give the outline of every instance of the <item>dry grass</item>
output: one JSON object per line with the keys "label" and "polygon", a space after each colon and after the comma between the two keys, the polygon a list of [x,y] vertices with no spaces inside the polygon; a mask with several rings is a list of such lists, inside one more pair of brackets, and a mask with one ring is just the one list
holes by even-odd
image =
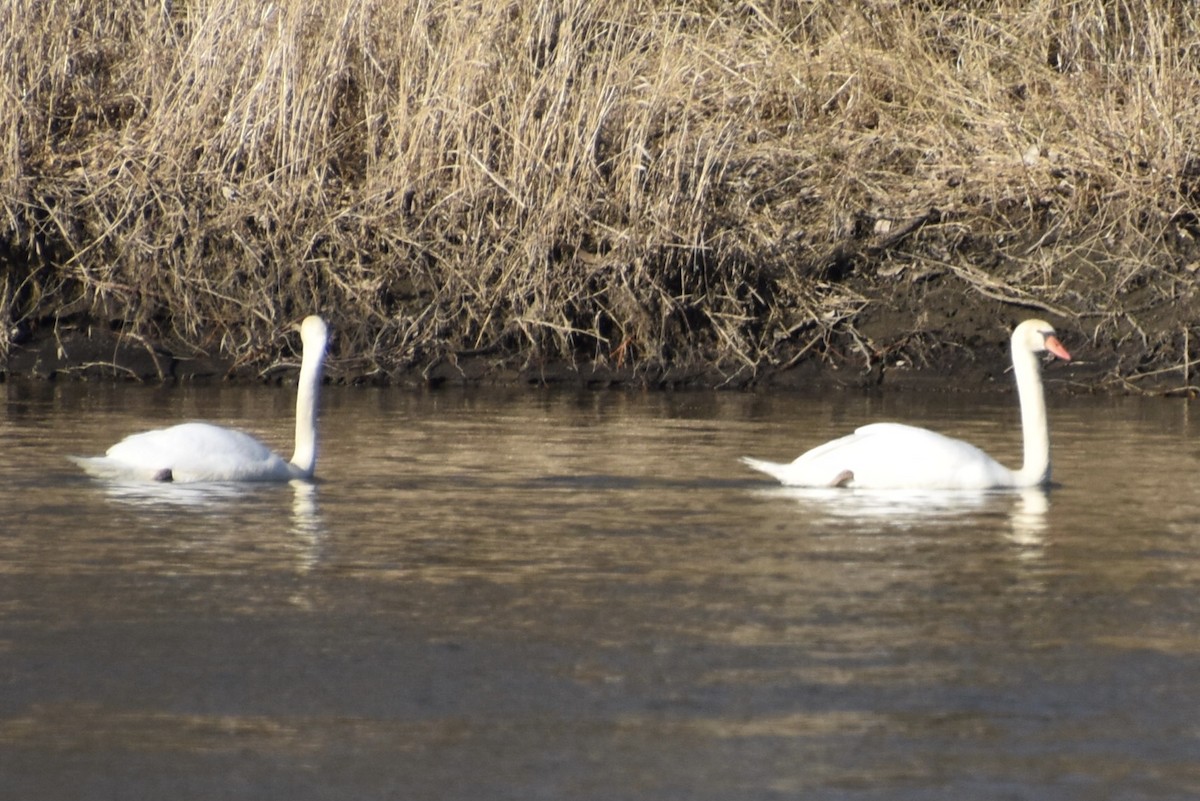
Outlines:
{"label": "dry grass", "polygon": [[[854,326],[881,282],[937,276],[970,296],[1047,309],[1103,344],[1141,338],[1147,358],[1118,368],[1123,378],[1178,354],[1191,322],[1181,309],[1194,293],[1200,229],[1200,9],[1164,0],[1050,0],[1046,2],[667,3],[662,0],[510,0],[281,0],[263,5],[227,0],[9,0],[0,14],[0,226],[0,308],[14,325],[85,319],[142,336],[220,349],[247,363],[267,362],[281,326],[319,308],[338,330],[340,365],[360,375],[387,374],[465,352],[605,361],[646,368],[697,361],[738,377],[823,352],[838,337],[856,341]],[[1173,308],[1180,319],[1148,327],[1140,316]]]}

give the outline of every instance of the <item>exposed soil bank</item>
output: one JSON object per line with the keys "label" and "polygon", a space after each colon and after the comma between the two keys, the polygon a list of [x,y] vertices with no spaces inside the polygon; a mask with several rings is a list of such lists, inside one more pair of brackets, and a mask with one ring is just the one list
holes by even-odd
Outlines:
{"label": "exposed soil bank", "polygon": [[[1198,382],[1188,357],[1200,347],[1191,337],[1197,290],[1191,283],[1175,299],[1142,306],[1136,319],[1129,314],[1120,327],[1127,332],[1122,338],[1098,338],[1086,318],[1066,319],[1052,310],[992,299],[964,289],[961,279],[947,275],[876,275],[846,282],[864,302],[844,328],[823,336],[814,322],[815,339],[781,342],[770,362],[754,366],[735,363],[624,364],[619,354],[575,361],[502,351],[448,353],[392,371],[364,369],[364,361],[342,348],[335,329],[326,375],[337,382],[403,385],[538,386],[771,389],[814,391],[837,388],[918,389],[942,391],[1010,391],[1008,333],[1022,318],[1041,317],[1053,323],[1075,359],[1070,365],[1047,365],[1048,391],[1194,394]],[[281,353],[264,363],[242,363],[218,350],[124,335],[104,323],[83,317],[26,328],[12,346],[4,375],[44,380],[233,381],[290,380],[298,359],[298,337],[290,334],[281,344]]]}

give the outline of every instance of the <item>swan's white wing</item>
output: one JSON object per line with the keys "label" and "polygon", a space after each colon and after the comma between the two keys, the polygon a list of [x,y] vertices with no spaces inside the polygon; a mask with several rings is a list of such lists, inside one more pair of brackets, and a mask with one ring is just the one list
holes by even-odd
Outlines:
{"label": "swan's white wing", "polygon": [[75,460],[92,474],[108,477],[128,477],[148,480],[168,478],[178,482],[219,481],[275,481],[291,479],[296,471],[285,461],[256,439],[242,432],[205,423],[187,423],[168,428],[149,431],[130,436],[109,448],[104,457]]}
{"label": "swan's white wing", "polygon": [[858,428],[842,455],[827,458],[850,458],[855,466],[845,468],[854,472],[855,477],[852,486],[942,489],[983,489],[1013,485],[1012,472],[974,445],[927,429],[896,423],[878,423]]}
{"label": "swan's white wing", "polygon": [[755,460],[744,460],[751,466],[773,475],[784,484],[795,486],[842,486],[868,488],[926,489],[982,489],[1011,486],[1013,482],[1012,472],[973,445],[926,429],[895,423],[878,423],[861,427],[851,434],[813,448],[788,464],[777,464]]}

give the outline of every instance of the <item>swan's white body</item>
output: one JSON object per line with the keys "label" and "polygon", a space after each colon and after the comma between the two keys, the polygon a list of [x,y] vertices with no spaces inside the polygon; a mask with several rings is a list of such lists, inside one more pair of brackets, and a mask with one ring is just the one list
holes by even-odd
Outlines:
{"label": "swan's white body", "polygon": [[316,429],[319,391],[327,340],[327,328],[321,317],[309,316],[301,325],[303,353],[297,393],[295,448],[292,460],[286,461],[252,436],[239,431],[201,422],[192,422],[131,435],[109,448],[103,457],[75,458],[76,462],[94,475],[110,478],[183,482],[213,482],[282,481],[313,478],[316,462]]}
{"label": "swan's white body", "polygon": [[858,428],[854,433],[813,448],[790,463],[781,464],[744,457],[745,464],[771,475],[788,486],[828,487],[833,486],[879,489],[977,490],[999,488],[1025,488],[1048,484],[1051,476],[1048,427],[1038,354],[1047,351],[1067,361],[1071,356],[1059,342],[1052,327],[1042,320],[1028,320],[1018,325],[1011,336],[1012,358],[1020,403],[1025,461],[1019,470],[1010,470],[971,444],[922,428],[896,423],[876,423]]}

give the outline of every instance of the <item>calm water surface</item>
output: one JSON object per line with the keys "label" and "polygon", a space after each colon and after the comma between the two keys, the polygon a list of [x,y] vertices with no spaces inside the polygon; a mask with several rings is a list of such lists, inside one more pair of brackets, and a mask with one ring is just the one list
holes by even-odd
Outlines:
{"label": "calm water surface", "polygon": [[688,394],[439,392],[330,388],[323,402],[320,480],[315,486],[211,487],[112,485],[86,478],[64,457],[98,452],[131,431],[197,417],[243,427],[290,455],[292,396],[287,388],[170,388],[0,383],[0,797],[19,799],[168,798],[343,799],[1167,799],[1200,795],[1200,415],[1184,400],[1051,398],[1057,488],[1047,494],[919,497],[785,490],[738,464],[740,454],[783,460],[866,421],[901,418],[969,439],[1016,467],[1020,454],[1012,397]]}

